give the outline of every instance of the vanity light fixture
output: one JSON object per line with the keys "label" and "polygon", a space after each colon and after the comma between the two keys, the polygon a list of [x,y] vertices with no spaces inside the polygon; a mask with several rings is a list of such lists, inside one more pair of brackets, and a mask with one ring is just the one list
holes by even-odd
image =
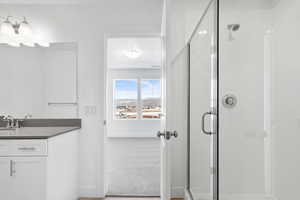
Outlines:
{"label": "vanity light fixture", "polygon": [[127,57],[131,59],[135,59],[141,56],[142,52],[142,51],[136,48],[132,48],[134,49],[123,51],[123,54]]}
{"label": "vanity light fixture", "polygon": [[9,45],[15,47],[19,47],[22,43],[22,45],[30,47],[34,47],[36,43],[40,46],[44,47],[48,47],[51,45],[47,42],[43,41],[44,42],[35,41],[33,31],[31,26],[28,22],[24,16],[21,22],[15,21],[17,22],[13,23],[9,19],[13,17],[11,16],[7,16],[0,26],[0,43],[8,44]]}
{"label": "vanity light fixture", "polygon": [[6,36],[13,37],[13,36],[15,33],[12,23],[9,21],[9,17],[8,16],[2,24],[1,24],[0,28],[1,34]]}

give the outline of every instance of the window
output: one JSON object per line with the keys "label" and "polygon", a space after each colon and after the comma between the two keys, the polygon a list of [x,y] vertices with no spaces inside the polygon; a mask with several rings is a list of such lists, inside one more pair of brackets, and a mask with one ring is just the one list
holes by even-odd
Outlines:
{"label": "window", "polygon": [[161,83],[159,79],[114,79],[114,119],[116,120],[125,119],[129,120],[130,119],[159,119],[161,111]]}
{"label": "window", "polygon": [[160,118],[161,108],[161,85],[160,80],[153,80],[147,79],[149,80],[143,79],[145,80],[141,80],[141,90],[142,110],[142,118],[145,119],[158,119]]}
{"label": "window", "polygon": [[137,110],[138,91],[138,87],[137,80],[115,80],[114,83],[114,104],[115,108],[114,115],[115,119],[136,119],[138,115]]}

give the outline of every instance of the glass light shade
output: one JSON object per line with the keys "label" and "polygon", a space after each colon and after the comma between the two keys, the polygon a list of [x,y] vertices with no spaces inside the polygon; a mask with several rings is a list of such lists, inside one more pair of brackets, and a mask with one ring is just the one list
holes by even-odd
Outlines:
{"label": "glass light shade", "polygon": [[34,38],[35,43],[41,47],[50,47],[51,44],[50,43],[49,39],[47,39],[43,33],[43,32],[41,33],[37,33],[39,34],[35,35],[35,40]]}
{"label": "glass light shade", "polygon": [[9,37],[6,35],[0,34],[0,44],[7,44],[9,41]]}
{"label": "glass light shade", "polygon": [[7,44],[10,46],[15,47],[20,47],[20,42],[17,36],[17,34],[12,35],[14,36],[2,35],[0,35],[1,36],[0,39],[1,37],[0,43]]}
{"label": "glass light shade", "polygon": [[42,47],[50,47],[50,43],[45,41],[38,41],[37,44]]}
{"label": "glass light shade", "polygon": [[32,38],[33,36],[33,32],[31,27],[28,23],[28,22],[24,20],[24,21],[20,23],[20,26],[18,31],[20,36],[23,37],[28,37]]}
{"label": "glass light shade", "polygon": [[135,59],[141,56],[142,52],[140,50],[136,49],[131,49],[133,50],[125,51],[123,52],[125,56],[126,56],[131,59]]}
{"label": "glass light shade", "polygon": [[25,41],[20,42],[25,46],[31,47],[35,47],[35,43],[33,41],[29,40]]}
{"label": "glass light shade", "polygon": [[10,40],[6,43],[10,46],[15,47],[20,47],[20,43],[18,41],[14,40]]}
{"label": "glass light shade", "polygon": [[20,23],[19,30],[18,30],[20,42],[21,43],[25,46],[32,47],[36,46],[35,45],[34,41],[33,40],[33,32],[31,27],[28,22],[24,19],[24,21]]}
{"label": "glass light shade", "polygon": [[0,27],[0,31],[2,35],[4,35],[12,37],[15,35],[15,32],[13,27],[10,21],[7,20],[3,22]]}
{"label": "glass light shade", "polygon": [[15,38],[18,42],[25,46],[32,47],[36,46],[35,45],[33,39],[30,37],[22,36],[18,34]]}

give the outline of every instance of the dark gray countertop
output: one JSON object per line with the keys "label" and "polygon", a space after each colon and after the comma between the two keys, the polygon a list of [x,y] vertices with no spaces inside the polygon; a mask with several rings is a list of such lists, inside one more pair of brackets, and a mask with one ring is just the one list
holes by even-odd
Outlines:
{"label": "dark gray countertop", "polygon": [[21,128],[17,128],[14,130],[5,130],[6,125],[4,121],[0,121],[0,140],[3,139],[46,139],[62,134],[75,130],[77,130],[81,128],[81,119],[24,119],[26,120],[22,120]]}
{"label": "dark gray countertop", "polygon": [[73,127],[67,127],[59,126],[57,127],[26,127],[18,128],[14,130],[0,130],[0,139],[46,139],[62,134],[72,131],[80,129],[80,127],[76,127],[72,126]]}

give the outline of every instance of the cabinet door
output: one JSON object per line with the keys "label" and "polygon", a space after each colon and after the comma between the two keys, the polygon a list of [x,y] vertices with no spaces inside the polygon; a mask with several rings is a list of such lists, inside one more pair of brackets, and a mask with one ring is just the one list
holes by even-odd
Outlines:
{"label": "cabinet door", "polygon": [[44,68],[45,80],[45,90],[46,104],[48,104],[45,111],[45,116],[52,118],[73,118],[77,116],[77,52],[76,47],[71,45],[65,44],[59,44],[53,46],[46,50],[45,57]]}
{"label": "cabinet door", "polygon": [[11,185],[10,168],[10,158],[0,157],[0,199],[12,200],[11,199],[11,192],[12,194],[11,187],[12,189]]}
{"label": "cabinet door", "polygon": [[8,200],[46,200],[46,157],[17,157],[12,159],[12,175],[11,179],[12,179],[13,198]]}

